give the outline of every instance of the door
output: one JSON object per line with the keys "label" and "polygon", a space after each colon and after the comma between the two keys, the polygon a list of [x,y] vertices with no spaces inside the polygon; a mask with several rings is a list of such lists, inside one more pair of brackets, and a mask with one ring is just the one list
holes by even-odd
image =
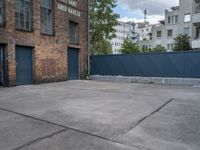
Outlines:
{"label": "door", "polygon": [[3,86],[5,83],[5,54],[4,47],[0,45],[0,86]]}
{"label": "door", "polygon": [[75,80],[79,79],[79,50],[77,49],[69,48],[68,51],[68,80]]}
{"label": "door", "polygon": [[32,48],[28,47],[21,47],[17,46],[16,49],[16,85],[25,85],[32,84],[33,82],[33,65],[32,60],[33,62],[32,53]]}

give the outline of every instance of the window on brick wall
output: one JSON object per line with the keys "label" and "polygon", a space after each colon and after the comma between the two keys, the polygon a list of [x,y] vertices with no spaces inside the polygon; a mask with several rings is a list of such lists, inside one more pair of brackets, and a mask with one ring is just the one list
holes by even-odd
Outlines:
{"label": "window on brick wall", "polygon": [[70,21],[69,24],[69,42],[72,44],[79,44],[79,30],[78,23],[77,23]]}
{"label": "window on brick wall", "polygon": [[52,0],[41,0],[41,31],[42,33],[52,35],[53,33],[53,29],[52,25],[53,27],[52,16]]}
{"label": "window on brick wall", "polygon": [[17,29],[21,29],[29,31],[33,30],[32,29],[32,1],[30,0],[15,0],[15,13],[16,27]]}
{"label": "window on brick wall", "polygon": [[0,0],[0,25],[3,25],[4,21],[4,11],[5,13],[4,6],[4,0]]}

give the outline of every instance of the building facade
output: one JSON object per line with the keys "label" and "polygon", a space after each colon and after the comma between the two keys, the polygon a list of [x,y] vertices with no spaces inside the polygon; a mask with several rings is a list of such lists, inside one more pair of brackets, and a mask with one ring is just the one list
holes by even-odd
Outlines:
{"label": "building facade", "polygon": [[200,0],[193,0],[193,6],[192,21],[192,30],[193,28],[192,33],[193,33],[192,40],[192,47],[195,49],[200,49]]}
{"label": "building facade", "polygon": [[[154,48],[159,45],[164,46],[167,50],[168,51],[172,51],[174,47],[174,38],[175,38],[180,34],[186,34],[191,37],[190,40],[193,49],[200,49],[199,38],[199,24],[200,20],[199,13],[198,7],[199,9],[199,1],[197,0],[190,1],[186,0],[180,0],[180,5],[175,7],[172,7],[171,10],[166,10],[165,13],[165,19],[161,21],[160,22],[159,24],[151,25],[152,26],[151,33],[149,33],[149,34],[151,38],[149,39],[140,39],[140,46],[144,48],[144,47],[149,48]],[[139,30],[144,30],[147,28],[145,27],[144,27]]]}
{"label": "building facade", "polygon": [[49,82],[63,81],[69,79],[80,79],[87,69],[88,32],[88,5],[87,0],[84,1],[80,0],[11,0],[0,0],[0,84],[2,85],[11,86],[29,84],[33,84]]}
{"label": "building facade", "polygon": [[132,22],[125,22],[119,21],[117,26],[115,27],[116,33],[116,37],[111,40],[112,46],[112,50],[113,54],[120,54],[120,50],[124,41],[125,38],[132,38],[134,30],[134,23]]}
{"label": "building facade", "polygon": [[138,33],[139,37],[138,39],[139,41],[139,46],[143,49],[151,49],[152,47],[152,39],[153,25],[151,25],[148,23],[137,23],[135,27],[135,32]]}

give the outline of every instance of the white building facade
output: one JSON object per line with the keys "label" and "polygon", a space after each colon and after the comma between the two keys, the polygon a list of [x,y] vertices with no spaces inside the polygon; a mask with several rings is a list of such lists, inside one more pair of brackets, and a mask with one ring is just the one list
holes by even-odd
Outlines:
{"label": "white building facade", "polygon": [[200,0],[193,0],[193,6],[192,21],[192,34],[193,32],[192,41],[192,47],[195,49],[200,49]]}
{"label": "white building facade", "polygon": [[[167,50],[168,51],[172,51],[174,47],[174,38],[175,38],[180,34],[186,34],[191,37],[191,44],[193,49],[200,49],[200,0],[180,0],[180,5],[175,7],[172,7],[171,10],[166,10],[165,13],[165,19],[159,22],[161,23],[154,25],[150,25],[151,27],[151,32],[148,33],[149,37],[150,38],[140,38],[140,47],[145,48],[150,48],[148,49],[154,48],[159,45],[164,46]],[[142,28],[139,29],[142,30],[146,30],[146,26]],[[143,37],[144,36],[140,33],[141,37]]]}
{"label": "white building facade", "polygon": [[134,23],[132,22],[123,22],[119,21],[117,26],[115,27],[116,31],[116,38],[113,38],[111,41],[112,46],[112,50],[113,54],[120,54],[120,50],[122,46],[123,42],[125,38],[131,38],[134,31]]}

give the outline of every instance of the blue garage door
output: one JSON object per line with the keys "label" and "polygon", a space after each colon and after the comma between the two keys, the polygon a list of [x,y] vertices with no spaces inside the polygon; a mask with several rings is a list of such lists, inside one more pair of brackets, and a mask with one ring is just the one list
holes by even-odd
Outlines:
{"label": "blue garage door", "polygon": [[16,47],[16,85],[25,85],[32,84],[33,82],[33,65],[32,60],[33,62],[32,55],[32,48],[26,47]]}
{"label": "blue garage door", "polygon": [[68,80],[74,80],[79,79],[79,50],[77,49],[69,48],[68,51]]}

